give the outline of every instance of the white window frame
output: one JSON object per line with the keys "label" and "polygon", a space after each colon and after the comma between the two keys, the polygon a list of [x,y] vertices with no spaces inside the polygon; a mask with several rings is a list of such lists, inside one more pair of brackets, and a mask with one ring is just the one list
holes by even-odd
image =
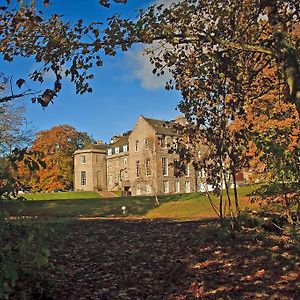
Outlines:
{"label": "white window frame", "polygon": [[186,181],[185,184],[185,193],[190,193],[191,191],[190,181]]}
{"label": "white window frame", "polygon": [[110,160],[108,160],[108,168],[111,169],[112,167],[112,161]]}
{"label": "white window frame", "polygon": [[128,163],[128,160],[126,156],[123,160],[123,163],[126,167]]}
{"label": "white window frame", "polygon": [[187,164],[186,169],[186,177],[190,177],[190,164]]}
{"label": "white window frame", "polygon": [[108,149],[108,155],[112,155],[112,149],[110,149],[112,148]]}
{"label": "white window frame", "polygon": [[82,164],[86,164],[86,155],[80,155],[80,163]]}
{"label": "white window frame", "polygon": [[169,192],[169,181],[163,181],[163,192],[164,194],[168,194]]}
{"label": "white window frame", "polygon": [[161,139],[161,147],[162,149],[166,149],[167,147],[167,136],[163,136]]}
{"label": "white window frame", "polygon": [[127,152],[128,150],[128,145],[123,145],[123,152]]}
{"label": "white window frame", "polygon": [[128,172],[126,171],[124,171],[124,180],[127,181],[128,179]]}
{"label": "white window frame", "polygon": [[163,176],[168,176],[168,158],[166,157],[162,157],[162,172]]}
{"label": "white window frame", "polygon": [[175,193],[180,193],[180,181],[178,180],[176,181],[175,182]]}
{"label": "white window frame", "polygon": [[87,172],[85,171],[81,171],[80,174],[80,182],[81,186],[86,186],[87,180]]}
{"label": "white window frame", "polygon": [[138,152],[139,150],[139,140],[135,140],[135,152]]}
{"label": "white window frame", "polygon": [[150,176],[152,175],[151,168],[151,162],[150,158],[146,158],[145,161],[146,175],[146,176]]}
{"label": "white window frame", "polygon": [[139,178],[140,176],[140,162],[138,159],[136,162],[136,177]]}
{"label": "white window frame", "polygon": [[178,147],[178,139],[177,138],[173,138],[172,143],[173,141],[173,149],[177,149]]}
{"label": "white window frame", "polygon": [[152,187],[150,183],[147,183],[146,186],[146,193],[147,195],[151,195],[152,193]]}
{"label": "white window frame", "polygon": [[142,184],[138,183],[136,189],[136,195],[139,196],[141,195],[141,185]]}
{"label": "white window frame", "polygon": [[115,147],[115,154],[119,154],[120,150],[119,147]]}

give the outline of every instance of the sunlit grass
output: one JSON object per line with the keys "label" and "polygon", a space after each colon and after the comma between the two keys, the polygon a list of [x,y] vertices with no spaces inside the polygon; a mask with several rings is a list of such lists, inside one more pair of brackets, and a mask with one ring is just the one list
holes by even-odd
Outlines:
{"label": "sunlit grass", "polygon": [[[102,198],[96,193],[92,192],[61,192],[59,193],[48,193],[26,194],[27,201],[19,202],[10,201],[0,203],[0,208],[6,211],[12,216],[21,215],[43,217],[43,218],[52,217],[74,218],[85,217],[123,217],[122,205],[126,207],[126,212],[125,216],[153,218],[193,219],[210,218],[217,217],[204,193],[195,193],[159,196],[160,204],[158,207],[154,198],[150,196],[130,197]],[[240,205],[242,209],[248,207],[255,207],[250,202],[246,195],[250,193],[253,187],[242,187],[238,189],[240,197]],[[218,205],[218,199],[213,197],[214,204]]]}

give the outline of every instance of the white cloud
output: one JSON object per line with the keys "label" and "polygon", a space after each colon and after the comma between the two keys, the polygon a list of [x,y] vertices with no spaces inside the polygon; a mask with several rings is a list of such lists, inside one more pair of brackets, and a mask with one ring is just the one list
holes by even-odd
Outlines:
{"label": "white cloud", "polygon": [[158,4],[156,5],[164,4],[164,6],[169,7],[171,4],[180,2],[181,1],[183,0],[157,0],[152,3],[154,4]]}
{"label": "white cloud", "polygon": [[[166,82],[172,78],[171,74],[167,70],[163,76],[158,76],[152,73],[154,66],[150,62],[149,55],[145,54],[145,48],[152,46],[142,47],[140,50],[130,50],[126,53],[125,58],[129,67],[131,71],[131,77],[140,80],[141,86],[147,89],[157,89],[165,87]],[[157,0],[152,3],[157,5],[164,4],[165,7],[168,7],[174,3],[177,3],[183,0]],[[154,48],[159,44],[154,43]]]}
{"label": "white cloud", "polygon": [[131,73],[131,78],[140,80],[141,86],[146,89],[157,89],[164,88],[167,81],[171,79],[171,74],[167,70],[163,76],[159,76],[155,75],[152,71],[154,67],[150,62],[149,56],[145,53],[143,48],[139,50],[130,50],[126,55],[127,66]]}

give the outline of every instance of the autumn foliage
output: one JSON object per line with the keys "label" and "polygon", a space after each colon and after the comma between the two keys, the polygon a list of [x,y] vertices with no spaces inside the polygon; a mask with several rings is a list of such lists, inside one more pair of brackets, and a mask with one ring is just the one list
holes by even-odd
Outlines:
{"label": "autumn foliage", "polygon": [[37,170],[31,171],[26,168],[23,161],[20,165],[19,172],[19,177],[24,179],[24,184],[34,190],[52,191],[56,189],[71,189],[73,186],[73,154],[75,150],[80,148],[86,143],[90,142],[91,140],[86,133],[80,133],[74,128],[68,125],[59,125],[61,126],[56,126],[49,130],[41,131],[39,132],[30,149],[39,153],[46,166],[45,168],[41,167]]}

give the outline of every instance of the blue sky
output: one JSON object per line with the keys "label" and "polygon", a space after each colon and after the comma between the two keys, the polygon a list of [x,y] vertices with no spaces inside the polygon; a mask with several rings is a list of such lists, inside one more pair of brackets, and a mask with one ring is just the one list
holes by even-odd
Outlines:
{"label": "blue sky", "polygon": [[[44,130],[60,124],[70,124],[80,131],[86,131],[95,138],[108,142],[112,135],[132,129],[137,119],[141,114],[148,117],[163,119],[173,119],[178,113],[175,108],[180,99],[179,93],[172,91],[165,91],[164,86],[164,80],[155,78],[152,74],[150,65],[145,57],[141,55],[138,47],[126,53],[121,53],[114,57],[105,57],[103,67],[94,70],[95,77],[92,82],[93,93],[81,95],[76,95],[73,84],[66,82],[58,98],[45,109],[36,104],[31,104],[29,97],[21,101],[26,105],[26,117],[37,130]],[[52,0],[53,6],[47,10],[49,14],[53,11],[59,14],[63,14],[66,20],[84,19],[88,20],[104,20],[110,13],[119,12],[125,17],[137,17],[136,9],[145,7],[154,1],[147,1],[129,0],[126,5],[121,4],[115,5],[108,11],[99,5],[97,0]],[[18,59],[11,63],[6,63],[0,60],[0,70],[17,78],[22,76],[34,68],[34,61]],[[165,0],[159,2],[171,2]]]}

